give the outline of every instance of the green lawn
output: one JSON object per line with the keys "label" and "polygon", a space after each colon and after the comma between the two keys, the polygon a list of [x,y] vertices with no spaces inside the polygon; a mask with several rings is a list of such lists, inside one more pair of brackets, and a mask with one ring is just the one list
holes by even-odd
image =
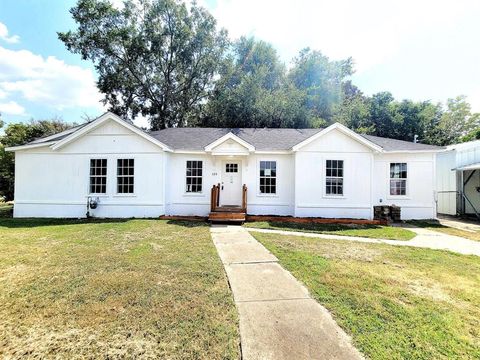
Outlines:
{"label": "green lawn", "polygon": [[96,221],[38,220],[0,219],[0,358],[139,358],[198,359],[239,359],[239,339],[237,314],[223,268],[210,237],[208,225],[200,222],[171,222],[156,220]]}
{"label": "green lawn", "polygon": [[253,232],[253,235],[278,257],[282,265],[307,286],[314,297],[329,310],[342,328],[352,335],[354,343],[369,359],[480,359],[480,257],[459,255],[444,251],[355,242],[349,242]]}
{"label": "green lawn", "polygon": [[248,227],[279,230],[296,231],[318,233],[361,237],[374,238],[397,240],[411,240],[416,235],[412,231],[397,227],[373,225],[363,225],[331,224],[304,223],[264,221],[262,222],[254,222],[246,223],[244,226]]}
{"label": "green lawn", "polygon": [[480,232],[476,232],[468,231],[463,230],[442,225],[437,220],[425,221],[413,220],[408,222],[413,225],[435,231],[445,233],[445,234],[457,236],[476,241],[480,241]]}

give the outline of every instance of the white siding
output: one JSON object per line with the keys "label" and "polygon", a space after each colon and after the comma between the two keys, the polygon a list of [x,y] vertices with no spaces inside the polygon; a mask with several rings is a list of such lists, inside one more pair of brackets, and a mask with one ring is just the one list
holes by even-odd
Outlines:
{"label": "white siding", "polygon": [[[332,131],[300,149],[295,155],[295,178],[297,179],[295,189],[295,216],[300,217],[368,218],[372,218],[371,193],[371,187],[372,153],[370,149],[339,131]],[[329,196],[325,194],[325,166],[326,160],[344,160],[344,196]]]}
{"label": "white siding", "polygon": [[[434,188],[435,190],[435,154],[427,153],[413,153],[411,154],[381,154],[375,155],[374,168],[374,182],[373,180],[374,196],[373,201],[375,205],[381,204],[396,205],[401,207],[402,219],[428,219],[436,217],[435,206],[436,208]],[[408,178],[407,181],[407,196],[391,196],[389,190],[389,164],[394,162],[403,162],[407,163]]]}
{"label": "white siding", "polygon": [[[163,169],[164,153],[160,148],[113,122],[108,122],[56,152],[46,147],[16,152],[15,200],[14,215],[18,217],[86,217],[86,205],[89,194],[89,174],[90,158],[108,158],[107,183],[107,193],[99,198],[99,207],[90,211],[92,215],[98,217],[152,217],[164,214],[163,188]],[[116,162],[117,158],[135,158],[135,194],[116,194]]]}
{"label": "white siding", "polygon": [[[108,160],[107,193],[99,198],[99,207],[90,213],[96,217],[155,217],[163,214],[207,216],[210,210],[210,193],[213,185],[221,182],[223,162],[232,160],[241,162],[241,183],[248,186],[247,212],[251,215],[280,215],[339,218],[372,218],[374,204],[394,204],[402,206],[402,218],[435,218],[434,184],[434,154],[379,154],[336,129],[327,133],[294,153],[261,154],[248,152],[245,147],[232,140],[228,140],[218,146],[209,154],[203,152],[181,153],[165,153],[157,146],[114,121],[109,121],[60,149],[53,151],[48,147],[16,151],[16,186],[14,216],[19,217],[86,217],[89,186],[89,167],[91,158],[104,158]],[[344,160],[344,195],[340,197],[328,196],[325,192],[325,160]],[[135,158],[135,193],[127,195],[116,194],[116,161],[120,158]],[[389,162],[408,162],[408,195],[402,198],[389,197]],[[261,194],[259,186],[259,166],[261,160],[277,162],[277,194]],[[201,193],[186,193],[186,164],[188,160],[203,160],[203,188]]]}

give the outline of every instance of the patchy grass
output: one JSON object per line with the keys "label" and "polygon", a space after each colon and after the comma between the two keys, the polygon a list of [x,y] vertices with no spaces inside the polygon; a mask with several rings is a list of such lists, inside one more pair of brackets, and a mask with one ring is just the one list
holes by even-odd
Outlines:
{"label": "patchy grass", "polygon": [[68,220],[14,219],[0,219],[0,358],[157,358],[180,359],[239,359],[239,339],[237,314],[221,263],[211,240],[208,227],[202,222],[180,222],[153,220],[72,221]]}
{"label": "patchy grass", "polygon": [[416,220],[408,221],[409,223],[416,226],[443,233],[450,235],[458,236],[467,239],[476,241],[480,241],[480,232],[472,231],[467,231],[451,227],[446,226],[441,224],[435,220],[424,221]]}
{"label": "patchy grass", "polygon": [[255,222],[247,223],[243,226],[255,228],[305,232],[362,237],[398,240],[411,240],[416,234],[412,231],[397,227],[374,225],[340,224],[299,223],[288,222],[262,221],[264,222]]}
{"label": "patchy grass", "polygon": [[444,251],[354,242],[349,242],[261,233],[252,234],[280,259],[281,264],[308,287],[312,295],[331,312],[339,325],[352,335],[355,344],[369,359],[480,359],[480,258],[473,256],[459,255]]}

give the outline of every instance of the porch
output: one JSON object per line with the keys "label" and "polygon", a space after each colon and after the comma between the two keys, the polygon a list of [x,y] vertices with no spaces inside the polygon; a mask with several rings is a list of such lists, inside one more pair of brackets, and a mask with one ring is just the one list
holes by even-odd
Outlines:
{"label": "porch", "polygon": [[241,223],[245,222],[246,218],[247,208],[247,187],[244,183],[241,190],[242,201],[240,206],[234,205],[221,204],[220,196],[223,184],[222,186],[219,182],[217,185],[213,185],[211,191],[211,196],[210,201],[211,205],[210,212],[208,219],[211,222],[237,222]]}

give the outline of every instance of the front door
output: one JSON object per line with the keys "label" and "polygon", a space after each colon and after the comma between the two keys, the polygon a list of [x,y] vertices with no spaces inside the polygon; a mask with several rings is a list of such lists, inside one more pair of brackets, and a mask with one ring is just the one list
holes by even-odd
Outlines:
{"label": "front door", "polygon": [[221,206],[241,206],[242,204],[241,166],[241,162],[237,161],[227,161],[223,162],[222,169],[222,177],[220,199]]}

